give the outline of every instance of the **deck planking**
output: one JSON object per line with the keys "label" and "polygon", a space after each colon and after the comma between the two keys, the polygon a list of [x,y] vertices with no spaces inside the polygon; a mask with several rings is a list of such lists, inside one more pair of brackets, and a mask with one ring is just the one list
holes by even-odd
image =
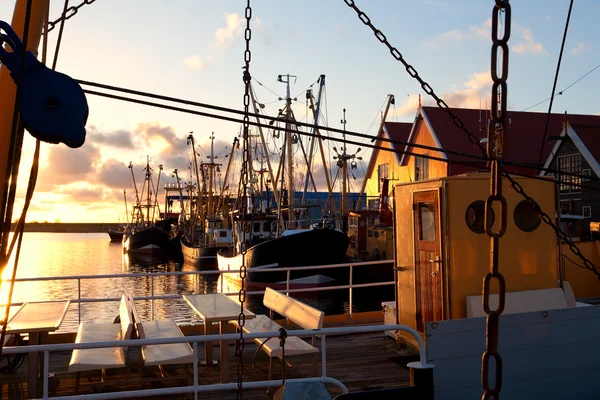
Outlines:
{"label": "deck planking", "polygon": [[[415,356],[411,354],[393,339],[380,332],[362,334],[327,336],[327,376],[338,379],[352,391],[405,386],[409,384],[409,370],[405,363],[415,360]],[[129,378],[125,384],[126,369],[107,370],[107,383],[117,382],[117,387],[91,388],[86,381],[86,376],[90,375],[95,382],[99,382],[100,371],[82,374],[80,394],[105,392],[180,386],[186,385],[185,379],[177,380],[162,380],[157,367],[142,367],[142,380],[139,379],[140,352],[139,348],[129,348],[128,353]],[[70,352],[59,352],[50,355],[50,370],[60,381],[56,390],[51,392],[49,397],[75,395],[75,373],[68,373],[68,364],[71,356]],[[27,357],[22,365],[12,374],[0,373],[0,399],[27,399]],[[267,380],[268,374],[269,358],[263,351],[259,351],[254,368],[252,363],[257,346],[252,342],[246,344],[243,355],[244,369],[243,381],[254,381]],[[285,367],[285,379],[313,377],[313,355],[300,355],[285,358],[293,365]],[[199,366],[199,384],[219,384],[219,365],[213,366]],[[200,399],[236,399],[238,394],[234,391],[229,392],[208,392],[199,394]],[[230,374],[231,382],[237,382],[238,356],[234,355],[234,344],[229,346],[230,360]],[[271,399],[264,389],[244,390],[244,399]],[[282,379],[282,364],[280,359],[274,359],[272,379]],[[185,375],[185,366],[168,366],[166,372],[176,375]],[[333,398],[342,391],[332,385],[326,385]],[[317,359],[317,376],[321,374],[320,352]],[[203,346],[199,344],[199,357],[203,359]],[[218,355],[218,346],[215,342],[214,355]],[[168,397],[175,399],[187,397],[181,395]],[[193,371],[193,366],[189,365],[189,372]],[[194,398],[191,393],[187,398]]]}

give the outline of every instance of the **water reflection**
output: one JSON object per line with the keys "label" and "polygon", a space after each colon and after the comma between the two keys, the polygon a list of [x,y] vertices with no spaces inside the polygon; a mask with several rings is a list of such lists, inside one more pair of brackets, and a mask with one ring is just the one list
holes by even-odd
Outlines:
{"label": "water reflection", "polygon": [[[71,233],[37,233],[25,232],[17,274],[18,278],[77,275],[125,274],[132,275],[127,278],[108,278],[84,280],[73,279],[57,281],[16,282],[12,302],[59,300],[77,300],[79,295],[84,299],[114,298],[115,302],[86,302],[82,304],[72,303],[59,331],[76,331],[80,312],[82,320],[93,320],[101,322],[113,321],[118,314],[120,296],[125,292],[130,292],[136,297],[148,297],[154,295],[195,294],[226,292],[239,293],[240,285],[217,275],[186,275],[147,277],[135,275],[152,272],[196,271],[195,267],[178,260],[132,256],[123,253],[121,243],[111,243],[106,233],[91,234]],[[161,300],[136,300],[136,306],[142,319],[147,321],[153,318],[172,317],[179,324],[199,323],[199,319],[182,299],[165,299]],[[338,314],[348,311],[348,290],[340,290],[333,293],[312,292],[293,295],[309,304],[330,314]],[[380,288],[358,289],[354,292],[355,311],[380,309],[381,301],[394,300],[393,288]],[[248,295],[246,307],[256,313],[267,313],[262,304],[262,295]],[[14,260],[14,255],[3,275],[4,281],[0,290],[1,303],[6,302],[10,277]],[[239,303],[238,295],[230,297]]]}

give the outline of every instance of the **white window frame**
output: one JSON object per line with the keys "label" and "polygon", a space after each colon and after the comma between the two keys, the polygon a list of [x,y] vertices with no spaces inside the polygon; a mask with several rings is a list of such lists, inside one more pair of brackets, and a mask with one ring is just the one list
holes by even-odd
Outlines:
{"label": "white window frame", "polygon": [[591,179],[591,169],[587,168],[583,169],[582,170],[582,181],[587,181]]}
{"label": "white window frame", "polygon": [[[591,206],[582,206],[582,216],[587,219],[591,218]],[[586,214],[586,210],[588,211],[587,216]]]}

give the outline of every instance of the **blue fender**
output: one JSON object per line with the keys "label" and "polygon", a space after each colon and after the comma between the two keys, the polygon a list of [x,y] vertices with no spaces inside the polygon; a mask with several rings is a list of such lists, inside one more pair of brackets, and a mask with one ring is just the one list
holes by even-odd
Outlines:
{"label": "blue fender", "polygon": [[17,106],[25,127],[35,138],[48,143],[63,143],[72,148],[79,148],[85,141],[86,131],[85,127],[89,112],[86,96],[79,84],[73,79],[66,75],[48,68],[36,59],[32,52],[26,51],[22,77],[20,77],[22,42],[7,22],[0,21],[0,30],[6,33],[0,35],[0,42],[6,42],[13,51],[9,52],[0,45],[0,61],[10,72],[10,76],[16,84],[22,78]]}

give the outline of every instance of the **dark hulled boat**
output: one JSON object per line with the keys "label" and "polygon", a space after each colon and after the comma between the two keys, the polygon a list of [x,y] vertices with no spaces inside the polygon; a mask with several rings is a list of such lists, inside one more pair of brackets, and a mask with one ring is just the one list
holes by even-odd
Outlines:
{"label": "dark hulled boat", "polygon": [[164,254],[168,248],[169,242],[168,233],[162,229],[155,226],[148,227],[135,227],[133,231],[129,234],[124,236],[123,245],[124,252],[131,253],[154,255]]}
{"label": "dark hulled boat", "polygon": [[111,240],[111,242],[122,242],[123,240],[124,231],[123,230],[119,230],[109,229],[107,232]]}
{"label": "dark hulled boat", "polygon": [[[245,265],[248,269],[247,279],[250,284],[273,283],[282,282],[287,279],[287,272],[283,271],[277,272],[256,272],[271,268],[309,266],[333,264],[345,262],[347,249],[349,242],[348,236],[338,229],[326,227],[285,231],[280,237],[265,241],[249,248],[246,253]],[[290,279],[303,278],[320,274],[335,279],[340,278],[340,268],[331,269],[290,271]],[[228,256],[218,254],[219,270],[239,270],[242,264],[242,255]],[[236,281],[240,280],[239,274],[226,274],[227,278]]]}

